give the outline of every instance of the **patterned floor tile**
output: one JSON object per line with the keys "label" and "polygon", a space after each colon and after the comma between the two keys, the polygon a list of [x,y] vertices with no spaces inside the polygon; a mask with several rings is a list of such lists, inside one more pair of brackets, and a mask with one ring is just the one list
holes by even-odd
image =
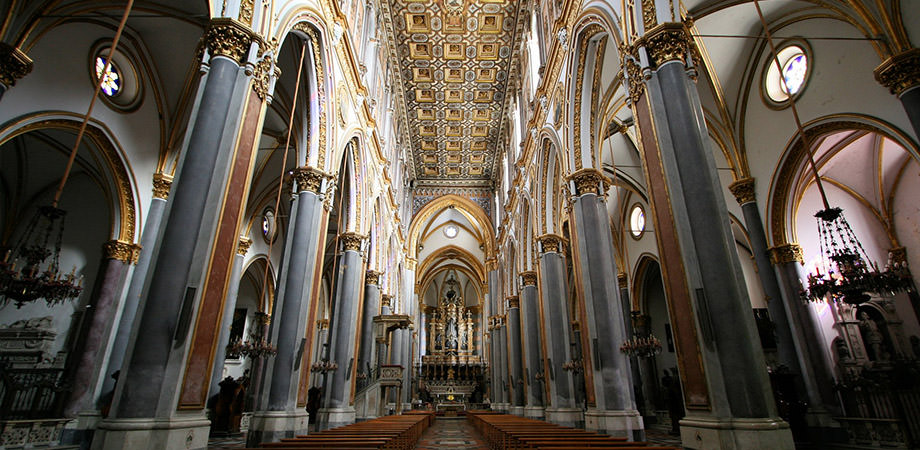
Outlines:
{"label": "patterned floor tile", "polygon": [[481,435],[471,426],[465,418],[438,418],[433,426],[426,430],[415,448],[421,450],[459,449],[468,450],[485,450],[489,448]]}

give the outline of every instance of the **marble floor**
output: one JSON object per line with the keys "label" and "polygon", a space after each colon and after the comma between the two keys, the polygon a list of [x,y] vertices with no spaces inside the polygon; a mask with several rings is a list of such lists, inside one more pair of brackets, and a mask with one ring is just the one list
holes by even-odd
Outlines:
{"label": "marble floor", "polygon": [[420,439],[415,448],[421,450],[457,449],[472,450],[485,450],[489,448],[481,435],[474,429],[464,417],[438,417],[435,424],[427,429]]}

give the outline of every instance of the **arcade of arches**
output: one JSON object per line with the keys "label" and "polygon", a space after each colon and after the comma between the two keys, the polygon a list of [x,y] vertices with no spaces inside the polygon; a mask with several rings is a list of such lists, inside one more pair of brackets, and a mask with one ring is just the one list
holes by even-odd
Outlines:
{"label": "arcade of arches", "polygon": [[[914,447],[920,445],[920,300],[914,288],[920,243],[920,2],[905,0],[256,0],[12,1],[0,1],[0,296],[0,446],[73,444],[96,449],[207,448],[209,434],[245,432],[248,446],[411,409],[430,409],[449,416],[471,408],[496,410],[643,440],[647,431],[674,432],[687,449]],[[50,204],[67,173],[58,207],[67,212],[61,241],[46,244],[63,271],[82,281],[82,293],[61,303],[17,296],[25,235],[38,208]],[[830,264],[815,212],[839,206],[864,253],[864,267],[898,277],[898,289],[869,289],[866,296],[804,295]]]}

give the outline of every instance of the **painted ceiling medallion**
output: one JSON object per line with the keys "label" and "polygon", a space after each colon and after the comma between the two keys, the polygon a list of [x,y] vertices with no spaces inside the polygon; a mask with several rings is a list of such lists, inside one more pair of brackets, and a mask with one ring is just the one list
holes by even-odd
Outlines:
{"label": "painted ceiling medallion", "polygon": [[393,42],[400,43],[391,56],[399,66],[404,89],[409,133],[416,177],[423,181],[487,181],[493,178],[496,150],[499,146],[501,124],[505,115],[505,100],[515,41],[520,35],[520,2],[501,0],[391,0],[384,6],[389,14],[384,14]]}

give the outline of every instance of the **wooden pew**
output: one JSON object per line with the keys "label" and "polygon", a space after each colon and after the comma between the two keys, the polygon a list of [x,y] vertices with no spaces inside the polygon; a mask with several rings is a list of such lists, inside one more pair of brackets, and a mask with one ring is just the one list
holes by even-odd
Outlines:
{"label": "wooden pew", "polygon": [[263,443],[261,449],[268,449],[305,450],[309,449],[332,448],[339,450],[362,450],[375,449],[398,450],[410,450],[421,436],[425,429],[433,423],[433,415],[424,413],[414,413],[397,416],[387,416],[376,419],[335,428],[293,438],[283,439],[279,442]]}

